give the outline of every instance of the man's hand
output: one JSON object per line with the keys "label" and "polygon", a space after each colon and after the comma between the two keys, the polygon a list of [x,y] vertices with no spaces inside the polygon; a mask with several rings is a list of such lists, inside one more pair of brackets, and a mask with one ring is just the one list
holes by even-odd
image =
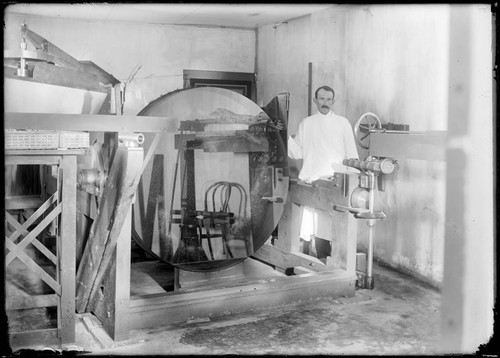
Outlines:
{"label": "man's hand", "polygon": [[274,123],[275,125],[278,130],[282,130],[284,129],[284,125],[281,119],[278,119],[274,121]]}

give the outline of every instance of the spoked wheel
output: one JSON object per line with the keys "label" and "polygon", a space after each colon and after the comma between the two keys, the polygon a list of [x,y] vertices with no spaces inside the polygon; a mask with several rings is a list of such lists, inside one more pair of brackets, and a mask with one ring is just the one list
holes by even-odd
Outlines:
{"label": "spoked wheel", "polygon": [[369,145],[370,141],[369,142],[370,131],[376,129],[381,129],[382,125],[380,120],[374,113],[368,112],[362,115],[356,122],[354,127],[355,141],[361,148],[365,149],[369,149]]}

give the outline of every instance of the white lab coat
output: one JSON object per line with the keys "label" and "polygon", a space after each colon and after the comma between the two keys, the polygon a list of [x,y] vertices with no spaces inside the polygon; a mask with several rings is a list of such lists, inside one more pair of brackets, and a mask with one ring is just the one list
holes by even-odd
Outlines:
{"label": "white lab coat", "polygon": [[[336,115],[331,110],[328,114],[324,115],[319,112],[302,120],[298,128],[295,138],[289,137],[288,142],[288,155],[294,159],[303,159],[303,165],[299,175],[299,179],[309,183],[322,178],[329,178],[337,171],[347,172],[348,168],[342,165],[342,160],[349,158],[359,158],[353,134],[353,130],[349,122],[346,118]],[[325,211],[304,206],[302,206],[302,220],[300,237],[309,242],[311,235],[332,241],[333,226],[331,215]]]}

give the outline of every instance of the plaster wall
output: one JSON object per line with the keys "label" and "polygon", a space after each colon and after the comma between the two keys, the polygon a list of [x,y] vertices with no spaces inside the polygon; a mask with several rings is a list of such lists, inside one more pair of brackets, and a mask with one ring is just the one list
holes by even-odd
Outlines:
{"label": "plaster wall", "polygon": [[[447,130],[448,102],[449,6],[443,5],[385,5],[366,7],[346,12],[345,59],[346,115],[357,120],[364,112],[373,112],[385,123],[408,124],[411,131]],[[443,271],[443,255],[445,222],[446,162],[442,161],[416,159],[404,156],[403,151],[395,150],[393,156],[399,163],[399,170],[387,178],[385,192],[379,193],[388,219],[377,222],[374,228],[374,255],[382,261],[403,271],[407,271],[436,285],[441,286]],[[365,251],[368,243],[368,227],[360,221],[358,241],[360,250]],[[369,153],[360,148],[360,157],[364,157]]]}
{"label": "plaster wall", "polygon": [[[312,91],[324,84],[331,85],[336,91],[335,113],[347,117],[353,126],[362,113],[374,112],[382,121],[409,125],[411,131],[447,130],[449,17],[449,5],[407,5],[403,6],[387,5],[335,5],[330,8],[276,27],[261,27],[258,32],[258,97],[263,103],[273,97],[271,89],[291,91],[289,132],[293,135],[302,119],[307,115],[308,62],[312,63]],[[446,163],[399,157],[396,151],[393,156],[400,161],[400,170],[387,181],[387,191],[379,195],[388,213],[388,219],[376,224],[374,236],[376,259],[420,277],[439,286],[442,280],[444,232]],[[368,226],[359,220],[358,237],[358,251],[366,251],[368,236]],[[361,160],[369,153],[358,147]],[[313,103],[312,112],[317,110]]]}
{"label": "plaster wall", "polygon": [[307,116],[308,92],[308,65],[311,57],[309,45],[311,38],[311,19],[308,15],[276,26],[263,26],[258,31],[257,46],[258,50],[257,67],[257,102],[261,107],[266,105],[273,97],[282,92],[290,92],[289,127],[289,133],[294,134],[301,119]]}
{"label": "plaster wall", "polygon": [[14,14],[7,14],[4,18],[4,49],[19,49],[20,30],[23,20],[29,28],[78,60],[86,60],[91,61],[111,74],[123,83],[127,82],[130,76],[138,69],[136,74],[127,86],[124,110],[124,115],[135,115],[149,103],[161,95],[183,87],[183,69],[238,72],[254,72],[255,52],[255,31],[251,30],[205,27],[146,24],[118,22],[72,20],[55,17],[51,18],[46,17]]}

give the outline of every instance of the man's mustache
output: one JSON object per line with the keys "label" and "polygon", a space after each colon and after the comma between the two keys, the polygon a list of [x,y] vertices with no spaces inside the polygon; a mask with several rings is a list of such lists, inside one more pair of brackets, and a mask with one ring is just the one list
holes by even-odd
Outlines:
{"label": "man's mustache", "polygon": [[328,108],[326,109],[330,108],[326,105],[324,105],[320,108]]}

